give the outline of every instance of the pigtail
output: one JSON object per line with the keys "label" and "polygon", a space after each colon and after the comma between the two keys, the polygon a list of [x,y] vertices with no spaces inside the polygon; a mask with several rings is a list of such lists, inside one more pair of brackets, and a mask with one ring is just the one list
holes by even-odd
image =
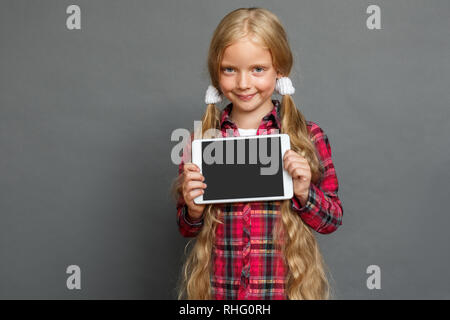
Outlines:
{"label": "pigtail", "polygon": [[208,138],[215,138],[220,137],[219,132],[221,135],[220,130],[220,111],[215,104],[208,104],[206,111],[202,118],[202,128],[201,137],[205,139]]}
{"label": "pigtail", "polygon": [[[213,244],[215,240],[215,234],[217,223],[223,223],[217,219],[220,212],[212,203],[205,206],[204,219],[204,224],[200,232],[197,236],[193,246],[187,255],[187,259],[182,268],[182,281],[179,290],[178,299],[199,300],[207,300],[212,299],[212,296],[210,278],[212,271],[213,248]],[[193,240],[191,240],[186,247],[187,248]]]}
{"label": "pigtail", "polygon": [[[223,223],[220,219],[219,215],[221,214],[219,207],[213,204],[206,204],[204,211],[204,222],[201,230],[195,239],[195,243],[191,249],[187,254],[187,258],[182,269],[181,283],[179,286],[178,299],[201,300],[205,300],[212,299],[212,293],[210,279],[212,272],[213,247],[215,240],[215,234],[217,223]],[[220,124],[220,110],[213,104],[208,104],[205,113],[202,118],[201,132],[194,132],[194,139],[207,138],[214,138],[221,137]],[[192,239],[187,246],[188,247],[192,241]]]}
{"label": "pigtail", "polygon": [[[280,205],[281,214],[273,231],[275,245],[281,250],[287,269],[285,285],[285,292],[288,299],[330,299],[330,288],[325,271],[326,267],[319,249],[317,241],[310,227],[305,224],[298,214],[292,208],[291,200],[283,200]],[[301,112],[297,109],[290,95],[284,95],[282,100],[281,109],[281,132],[289,134],[291,141],[291,149],[301,154],[308,160],[312,174],[312,183],[317,182],[321,174],[320,169],[321,165],[316,153],[314,145],[309,136],[305,119]]]}

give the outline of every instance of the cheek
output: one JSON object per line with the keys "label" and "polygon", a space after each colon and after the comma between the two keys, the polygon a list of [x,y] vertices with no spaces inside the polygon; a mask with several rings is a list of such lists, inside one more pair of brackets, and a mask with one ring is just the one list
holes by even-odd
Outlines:
{"label": "cheek", "polygon": [[275,88],[275,83],[276,85],[274,78],[263,78],[265,79],[260,79],[260,81],[258,81],[256,87],[257,85],[258,90],[268,92],[272,92]]}
{"label": "cheek", "polygon": [[219,84],[223,92],[224,91],[229,91],[233,89],[233,81],[229,78],[223,77],[219,80]]}

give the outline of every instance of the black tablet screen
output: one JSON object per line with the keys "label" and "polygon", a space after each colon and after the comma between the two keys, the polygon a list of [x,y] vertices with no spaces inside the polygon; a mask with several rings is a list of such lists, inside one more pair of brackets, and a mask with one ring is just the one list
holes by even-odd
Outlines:
{"label": "black tablet screen", "polygon": [[280,137],[274,137],[267,136],[258,138],[252,137],[241,139],[230,139],[226,141],[202,141],[202,173],[205,178],[205,182],[207,186],[203,195],[203,200],[212,200],[267,197],[272,196],[284,196],[283,177],[283,171],[281,153],[281,141]]}

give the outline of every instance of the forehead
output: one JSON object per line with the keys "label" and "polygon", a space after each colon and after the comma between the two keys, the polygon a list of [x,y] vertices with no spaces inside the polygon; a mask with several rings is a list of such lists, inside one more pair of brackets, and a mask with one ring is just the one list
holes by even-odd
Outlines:
{"label": "forehead", "polygon": [[272,56],[270,50],[255,42],[248,39],[249,38],[244,38],[234,43],[226,48],[224,52],[221,64],[229,64],[237,66],[241,66],[250,65],[257,63],[261,63],[272,64]]}

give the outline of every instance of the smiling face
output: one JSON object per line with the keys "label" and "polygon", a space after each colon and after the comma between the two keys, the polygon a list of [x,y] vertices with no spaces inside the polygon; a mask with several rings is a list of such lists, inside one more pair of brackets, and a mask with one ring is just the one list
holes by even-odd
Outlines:
{"label": "smiling face", "polygon": [[273,108],[271,97],[275,88],[277,76],[282,77],[276,71],[272,63],[272,56],[269,50],[264,48],[247,38],[243,38],[225,49],[221,63],[219,83],[222,92],[233,104],[233,111],[234,115],[244,115],[253,117],[258,116],[262,117]]}

